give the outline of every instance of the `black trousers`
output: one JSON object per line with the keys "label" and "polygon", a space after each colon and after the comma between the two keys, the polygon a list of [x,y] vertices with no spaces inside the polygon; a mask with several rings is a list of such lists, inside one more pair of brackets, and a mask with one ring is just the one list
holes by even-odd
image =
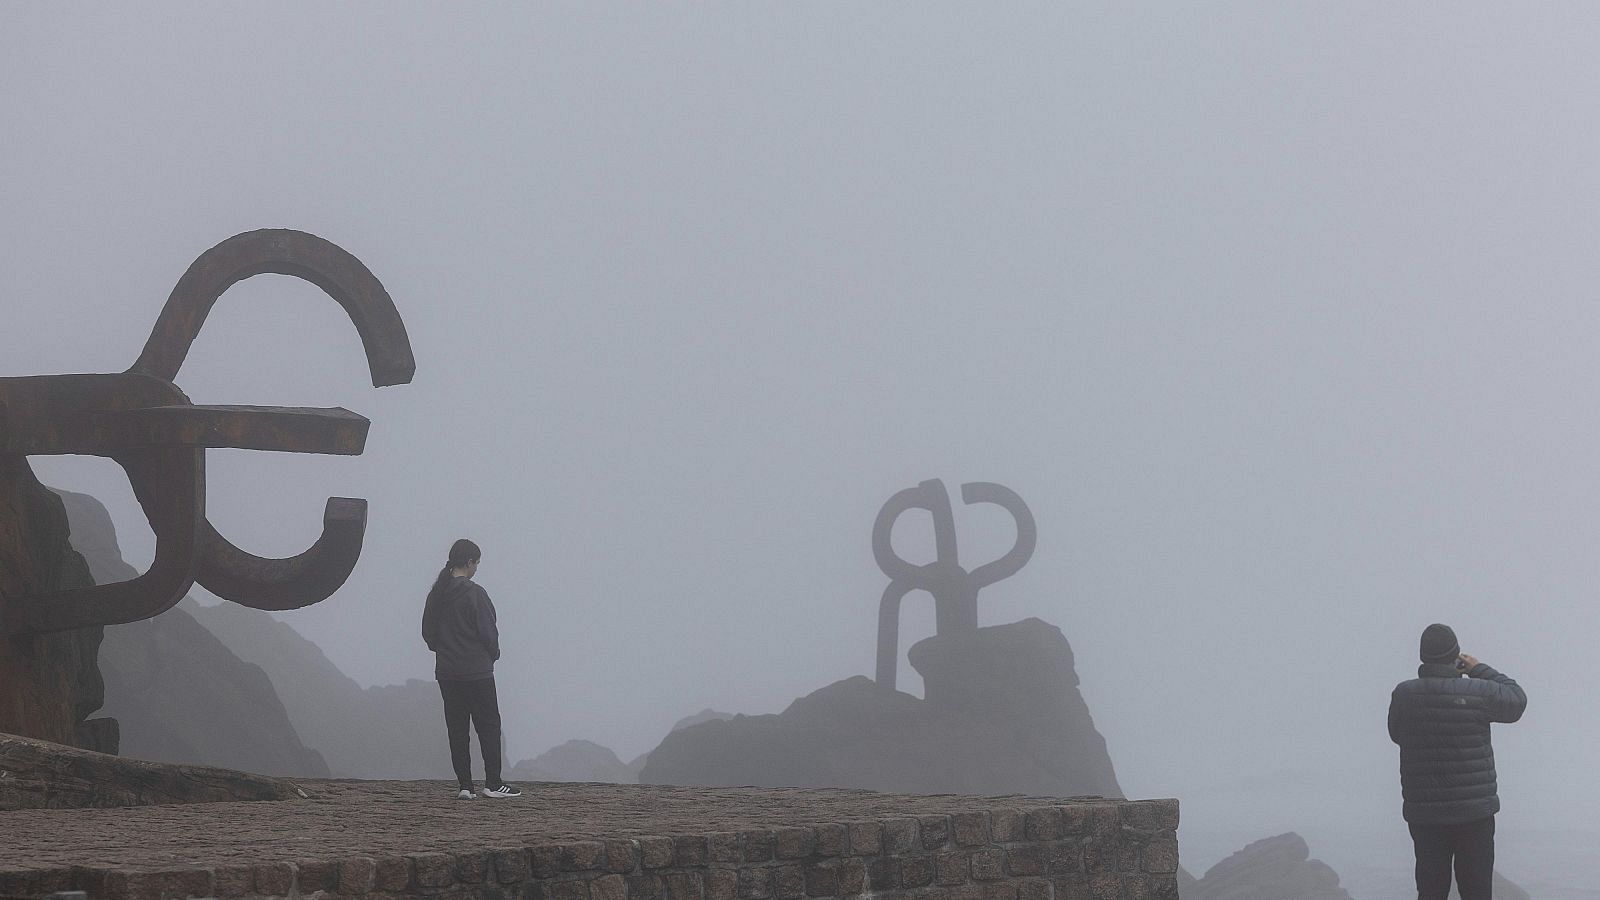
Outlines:
{"label": "black trousers", "polygon": [[501,722],[494,677],[465,681],[438,681],[443,701],[448,740],[453,768],[461,788],[472,791],[473,786],[470,751],[469,723],[476,728],[484,764],[486,787],[497,787],[502,784],[502,749]]}
{"label": "black trousers", "polygon": [[1495,821],[1493,816],[1471,822],[1447,825],[1409,825],[1416,856],[1415,875],[1419,900],[1447,900],[1451,886],[1452,862],[1461,900],[1491,900],[1494,854]]}

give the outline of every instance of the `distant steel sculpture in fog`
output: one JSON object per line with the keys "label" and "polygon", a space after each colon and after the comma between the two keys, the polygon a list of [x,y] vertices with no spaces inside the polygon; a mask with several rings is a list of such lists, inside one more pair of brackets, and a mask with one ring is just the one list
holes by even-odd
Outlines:
{"label": "distant steel sculpture in fog", "polygon": [[[1036,524],[1027,506],[1015,492],[997,483],[977,482],[962,485],[961,492],[964,504],[991,503],[1005,508],[1016,519],[1017,535],[1014,545],[1005,555],[968,572],[958,562],[954,521],[949,496],[943,483],[935,478],[894,494],[880,511],[873,526],[872,545],[878,565],[891,580],[882,597],[880,608],[876,682],[892,690],[896,683],[901,602],[910,591],[924,590],[934,597],[938,635],[977,630],[977,594],[982,588],[1014,574],[1029,561],[1036,545]],[[919,566],[900,558],[891,547],[891,533],[897,518],[910,509],[924,509],[932,514],[937,558]]]}
{"label": "distant steel sculpture in fog", "polygon": [[[294,276],[316,284],[345,309],[362,339],[374,387],[408,383],[416,369],[406,330],[389,294],[363,263],[337,245],[305,232],[271,229],[239,234],[197,257],[174,288],[138,360],[124,373],[0,378],[0,469],[25,472],[29,455],[81,454],[111,458],[125,470],[156,538],[155,559],[144,574],[122,583],[0,596],[0,636],[20,636],[147,619],[173,607],[196,582],[221,597],[256,609],[283,610],[325,600],[345,582],[360,555],[366,522],[366,500],[331,497],[325,505],[322,536],[305,552],[287,559],[263,559],[237,548],[213,528],[205,513],[205,448],[233,448],[358,456],[364,448],[370,421],[345,409],[194,405],[173,382],[216,299],[236,282],[264,272]],[[29,522],[0,522],[4,529],[31,527]]]}

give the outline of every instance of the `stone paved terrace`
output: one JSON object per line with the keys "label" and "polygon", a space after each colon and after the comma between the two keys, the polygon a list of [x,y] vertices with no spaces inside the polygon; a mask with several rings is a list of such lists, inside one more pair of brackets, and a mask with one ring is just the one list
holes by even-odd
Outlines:
{"label": "stone paved terrace", "polygon": [[724,789],[592,784],[533,784],[521,799],[456,801],[448,782],[301,781],[307,800],[213,803],[96,810],[27,810],[0,813],[0,896],[37,897],[58,890],[86,890],[94,900],[194,897],[426,896],[532,900],[788,900],[867,897],[895,900],[1133,900],[1176,897],[1178,801],[893,795],[847,790],[736,788]]}

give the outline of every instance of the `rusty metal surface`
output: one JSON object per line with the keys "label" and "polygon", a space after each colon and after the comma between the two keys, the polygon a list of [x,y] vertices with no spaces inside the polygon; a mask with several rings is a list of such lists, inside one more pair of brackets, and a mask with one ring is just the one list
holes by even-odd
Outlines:
{"label": "rusty metal surface", "polygon": [[[933,479],[894,494],[884,505],[875,520],[872,536],[873,553],[880,568],[891,580],[880,600],[876,682],[893,690],[897,676],[900,608],[906,595],[922,589],[934,598],[937,634],[977,630],[977,595],[982,588],[1015,574],[1031,558],[1037,539],[1036,525],[1030,510],[1015,492],[994,482],[963,483],[961,493],[964,504],[989,503],[1005,508],[1016,521],[1017,537],[1011,549],[1005,555],[969,571],[959,564],[954,519],[948,492],[941,480]],[[891,541],[892,528],[900,516],[913,509],[927,510],[932,516],[936,559],[923,565],[907,562],[894,551]]]}
{"label": "rusty metal surface", "polygon": [[205,516],[205,449],[218,448],[353,455],[363,452],[370,422],[346,409],[193,405],[173,381],[216,299],[230,286],[253,275],[271,272],[299,277],[319,286],[344,308],[360,334],[375,387],[409,382],[415,367],[407,333],[386,289],[358,259],[328,241],[303,232],[269,228],[232,237],[205,252],[186,271],[169,298],[138,361],[125,373],[0,378],[0,453],[14,456],[76,454],[109,457],[123,468],[156,536],[156,556],[148,571],[131,581],[55,593],[0,598],[0,635],[35,633],[134,621],[156,615],[178,602],[196,582],[226,599],[262,609],[291,609],[323,600],[345,582],[359,557],[366,523],[366,501],[331,497],[325,506],[322,536],[306,551],[288,559],[264,559],[241,550],[217,532]]}

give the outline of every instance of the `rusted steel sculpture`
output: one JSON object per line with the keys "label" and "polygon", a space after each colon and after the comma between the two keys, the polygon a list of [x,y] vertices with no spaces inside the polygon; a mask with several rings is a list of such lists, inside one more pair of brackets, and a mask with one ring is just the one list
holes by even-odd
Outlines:
{"label": "rusted steel sculpture", "polygon": [[[890,690],[895,688],[898,662],[900,606],[906,594],[923,589],[934,597],[938,635],[977,630],[977,594],[982,588],[1015,574],[1031,557],[1036,545],[1036,526],[1030,510],[1015,492],[997,483],[978,482],[962,484],[961,493],[964,504],[991,503],[1008,510],[1016,521],[1017,535],[1014,545],[1004,556],[969,571],[959,565],[952,507],[947,491],[941,480],[933,479],[896,493],[887,501],[875,520],[872,537],[873,552],[882,571],[891,579],[881,599],[875,681]],[[923,566],[909,563],[893,551],[890,534],[897,519],[910,509],[926,509],[933,518],[936,558]]]}
{"label": "rusted steel sculpture", "polygon": [[366,500],[332,497],[325,505],[322,536],[305,552],[287,559],[262,559],[236,547],[213,528],[205,513],[205,449],[226,448],[354,455],[362,453],[370,421],[345,409],[194,405],[173,382],[214,303],[234,283],[261,273],[292,275],[316,284],[345,309],[362,339],[374,387],[410,382],[415,366],[405,327],[391,299],[377,278],[354,256],[322,238],[299,231],[270,229],[236,235],[200,255],[177,283],[137,361],[124,373],[0,378],[0,471],[28,473],[27,455],[83,454],[111,458],[123,468],[156,536],[155,557],[147,572],[127,582],[0,596],[0,640],[146,619],[173,607],[196,582],[221,597],[257,609],[281,610],[310,605],[328,597],[347,579],[360,553],[365,528]]}

